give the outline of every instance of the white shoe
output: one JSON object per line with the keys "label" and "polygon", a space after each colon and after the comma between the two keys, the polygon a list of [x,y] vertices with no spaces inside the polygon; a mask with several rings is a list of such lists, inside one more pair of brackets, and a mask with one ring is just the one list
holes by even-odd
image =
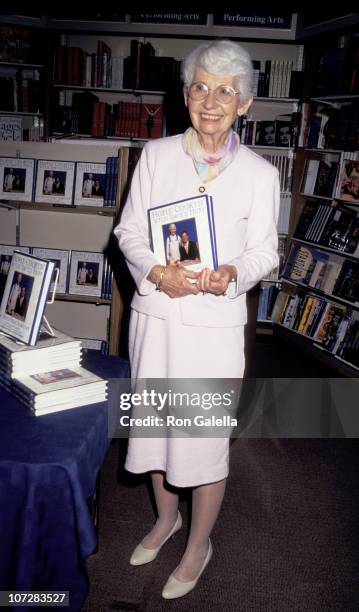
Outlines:
{"label": "white shoe", "polygon": [[178,511],[177,519],[173,527],[168,535],[161,544],[160,546],[154,549],[145,548],[141,543],[137,545],[132,554],[130,560],[130,564],[134,566],[142,565],[150,562],[154,560],[157,556],[160,550],[167,540],[177,532],[182,526],[182,518],[180,512]]}
{"label": "white shoe", "polygon": [[199,573],[195,579],[191,581],[180,581],[176,579],[173,572],[170,576],[165,585],[162,592],[162,597],[166,599],[173,599],[181,597],[185,595],[194,589],[201,575],[208,564],[212,556],[213,552],[212,544],[209,538],[209,546],[207,554]]}

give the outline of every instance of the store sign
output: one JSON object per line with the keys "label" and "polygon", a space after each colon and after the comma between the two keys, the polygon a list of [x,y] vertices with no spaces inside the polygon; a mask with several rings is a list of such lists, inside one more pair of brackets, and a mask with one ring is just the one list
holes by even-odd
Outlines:
{"label": "store sign", "polygon": [[215,25],[242,27],[262,28],[271,29],[291,29],[292,14],[282,14],[280,15],[276,14],[246,13],[242,13],[231,11],[227,11],[222,13],[215,13],[213,23]]}
{"label": "store sign", "polygon": [[131,23],[137,23],[180,24],[194,24],[207,25],[207,13],[192,12],[166,11],[146,11],[143,12],[131,14]]}

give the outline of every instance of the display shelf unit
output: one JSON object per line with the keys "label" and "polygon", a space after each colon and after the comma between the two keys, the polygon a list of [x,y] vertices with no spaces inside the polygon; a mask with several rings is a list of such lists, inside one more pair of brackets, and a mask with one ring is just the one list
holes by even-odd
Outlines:
{"label": "display shelf unit", "polygon": [[[47,31],[55,52],[55,40],[65,33],[68,46],[80,47],[88,53],[95,53],[98,39],[104,40],[112,50],[113,56],[129,56],[132,38],[142,39],[151,43],[160,57],[172,57],[179,61],[193,48],[198,45],[199,38],[205,42],[218,37],[231,38],[237,40],[248,50],[254,60],[261,62],[263,69],[266,61],[289,61],[293,63],[293,68],[298,70],[298,58],[302,51],[302,45],[296,41],[297,15],[293,14],[285,27],[241,27],[235,24],[238,19],[237,13],[226,25],[216,25],[216,16],[208,13],[204,24],[197,24],[133,23],[127,12],[122,22],[55,19],[49,16],[42,16],[38,18],[23,18],[23,23]],[[48,105],[49,112],[46,119],[52,126],[48,134],[56,138],[54,145],[59,143],[58,136],[65,136],[65,132],[54,128],[54,114],[60,92],[64,98],[62,102],[64,106],[72,104],[72,94],[81,92],[97,94],[100,99],[112,104],[118,95],[119,100],[135,100],[139,98],[161,104],[168,92],[129,89],[87,86],[54,82],[50,82]],[[272,96],[256,96],[251,112],[254,120],[275,120],[277,116],[299,111],[299,98]],[[29,214],[35,209],[45,215],[56,211],[58,217],[68,216],[71,211],[74,219],[81,218],[91,219],[90,215],[111,216],[112,211],[85,211],[83,206],[72,210],[56,208],[29,206],[22,206],[19,210],[21,214],[25,212]],[[254,151],[267,157],[273,153],[291,160],[290,165],[294,162],[294,148],[286,146],[278,147],[262,145],[252,145]],[[112,321],[112,312],[115,317],[122,311],[122,304],[115,294],[112,300],[110,342],[117,335],[114,331],[119,319]],[[123,144],[136,144],[147,139],[128,136],[115,137],[107,136],[106,141],[110,144],[117,142]],[[182,93],[179,89],[178,96],[170,106],[172,113],[175,108],[175,123],[181,124],[182,104]],[[72,130],[71,134],[82,140],[93,150],[97,138],[76,133]],[[258,306],[258,297],[250,300],[250,310],[256,313]],[[21,23],[19,16],[6,16],[6,20],[15,23]],[[287,187],[282,192],[290,196],[291,189]],[[171,126],[165,123],[165,129],[171,130]],[[0,23],[5,21],[4,16],[0,16]],[[67,159],[72,159],[69,151]],[[66,144],[63,137],[61,144]]]}
{"label": "display shelf unit", "polygon": [[[52,143],[7,143],[2,152],[5,156],[14,157],[16,152],[22,157],[41,159],[64,159],[84,162],[103,163],[107,156],[119,156],[119,174],[116,207],[63,206],[47,203],[24,202],[1,200],[0,205],[0,243],[5,244],[71,250],[102,252],[106,251],[121,197],[126,184],[129,154],[128,148],[121,148],[115,143],[97,147],[87,147],[81,144],[71,145]],[[109,341],[109,354],[118,354],[119,348],[122,310],[122,302],[116,279],[112,285],[112,300],[92,296],[68,294],[57,294],[54,304],[48,305],[46,314],[51,324],[73,336],[95,338]]]}
{"label": "display shelf unit", "polygon": [[[326,346],[315,340],[315,330],[326,323],[325,307],[330,304],[342,309],[343,330],[347,329],[353,332],[352,339],[340,330],[340,322],[328,333],[332,335],[333,340],[328,339],[328,346],[336,352],[341,342],[348,342],[351,348],[356,336],[355,326],[345,328],[344,318],[358,319],[359,301],[351,301],[340,295],[335,294],[339,291],[335,288],[345,261],[353,262],[350,266],[355,266],[359,259],[358,255],[353,252],[348,252],[320,242],[320,236],[313,240],[294,236],[295,230],[308,200],[313,202],[312,207],[318,200],[318,205],[332,207],[333,216],[338,205],[345,209],[351,210],[354,224],[348,231],[355,232],[359,212],[358,201],[345,199],[338,197],[340,177],[344,161],[347,157],[355,162],[359,157],[359,151],[347,151],[331,148],[306,148],[298,149],[293,181],[293,205],[290,223],[290,239],[287,246],[298,245],[306,246],[315,253],[333,254],[336,263],[342,260],[342,264],[338,264],[338,271],[333,281],[333,288],[329,291],[323,291],[314,286],[301,282],[286,275],[286,268],[290,260],[286,259],[281,288],[284,292],[291,293],[290,286],[303,295],[309,296],[308,301],[304,301],[303,311],[299,305],[297,324],[305,317],[305,304],[312,298],[323,300],[325,305],[316,321],[314,329],[304,324],[304,332],[292,328],[295,315],[288,315],[292,322],[286,325],[277,321],[274,322],[274,332],[293,345],[326,364],[340,375],[350,377],[358,377],[359,368],[354,364],[327,349]],[[327,196],[321,196],[314,193],[308,194],[302,191],[303,181],[307,167],[306,162],[311,159],[320,161],[325,159],[328,154],[336,156],[337,162],[336,178]],[[330,101],[338,100],[339,108],[344,100],[352,100],[353,96],[341,96],[325,96]],[[287,257],[292,256],[288,248]],[[310,317],[310,307],[314,311],[313,306],[308,305]],[[323,221],[323,230],[327,221]]]}

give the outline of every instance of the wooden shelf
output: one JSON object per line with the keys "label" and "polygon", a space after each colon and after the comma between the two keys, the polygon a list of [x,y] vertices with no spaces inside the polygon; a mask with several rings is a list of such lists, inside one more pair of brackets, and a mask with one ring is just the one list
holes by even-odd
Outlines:
{"label": "wooden shelf", "polygon": [[287,328],[281,324],[277,323],[273,323],[274,336],[276,335],[300,350],[328,366],[345,377],[358,377],[359,369],[354,366],[335,356],[328,351],[319,347],[318,345],[314,344],[313,339],[303,335],[295,330]]}
{"label": "wooden shelf", "polygon": [[324,292],[320,290],[307,285],[302,284],[292,279],[288,279],[284,277],[282,279],[282,284],[288,284],[296,286],[306,291],[307,292],[322,298],[329,302],[341,303],[350,307],[354,309],[359,309],[359,302],[351,302],[333,294],[324,293]]}
{"label": "wooden shelf", "polygon": [[31,116],[35,116],[42,117],[43,115],[43,113],[35,112],[24,112],[12,111],[0,110],[0,114],[5,115]]}
{"label": "wooden shelf", "polygon": [[319,249],[320,250],[328,251],[343,257],[351,259],[357,261],[359,260],[359,257],[344,251],[340,251],[329,247],[324,246],[314,242],[307,241],[302,239],[296,238],[293,235],[292,240],[292,241],[301,243],[309,245]]}
{"label": "wooden shelf", "polygon": [[348,205],[351,206],[359,206],[359,202],[351,202],[347,200],[333,196],[331,197],[326,197],[313,194],[306,194],[302,192],[297,193],[299,196],[308,198],[317,199],[328,201],[334,201],[332,200],[343,202]]}
{"label": "wooden shelf", "polygon": [[254,96],[254,98],[253,102],[259,101],[260,102],[264,101],[263,102],[267,101],[269,102],[290,103],[299,103],[299,98],[295,98],[277,97],[269,97]]}
{"label": "wooden shelf", "polygon": [[58,141],[65,141],[70,143],[73,141],[92,142],[97,140],[104,141],[102,140],[111,141],[119,141],[123,144],[124,141],[131,142],[146,142],[152,139],[147,138],[143,138],[126,136],[95,136],[88,134],[74,134],[76,133],[67,134],[56,132],[52,132],[51,137]]}
{"label": "wooden shelf", "polygon": [[136,89],[124,89],[104,87],[90,86],[73,85],[61,84],[54,84],[53,87],[56,88],[66,90],[96,91],[99,91],[107,93],[117,93],[128,94],[136,96],[146,95],[161,96],[165,95],[167,93],[164,91],[144,90]]}
{"label": "wooden shelf", "polygon": [[94,296],[77,295],[63,294],[57,294],[55,301],[61,301],[78,302],[91,304],[98,305],[111,305],[111,300],[101,298]]}
{"label": "wooden shelf", "polygon": [[77,214],[85,214],[105,216],[112,217],[116,215],[117,211],[115,207],[79,206],[51,204],[49,203],[21,202],[8,200],[0,200],[0,207],[32,210],[37,211],[62,212]]}
{"label": "wooden shelf", "polygon": [[10,62],[4,61],[0,61],[0,66],[9,67],[25,68],[30,69],[43,69],[45,65],[41,64],[24,63],[18,62],[14,62],[8,61]]}
{"label": "wooden shelf", "polygon": [[290,151],[294,151],[294,148],[292,147],[284,147],[269,145],[252,145],[243,143],[245,146],[251,149],[261,149],[272,150],[276,151],[279,150]]}

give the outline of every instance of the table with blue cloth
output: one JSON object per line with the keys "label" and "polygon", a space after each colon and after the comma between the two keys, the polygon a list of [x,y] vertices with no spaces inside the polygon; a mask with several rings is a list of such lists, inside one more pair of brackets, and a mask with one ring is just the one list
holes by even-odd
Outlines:
{"label": "table with blue cloth", "polygon": [[[0,386],[0,590],[41,591],[70,591],[70,605],[68,610],[80,611],[88,592],[88,580],[86,568],[86,558],[96,549],[97,537],[88,502],[94,491],[97,478],[111,441],[111,434],[116,427],[119,404],[119,394],[129,390],[129,363],[121,358],[105,356],[95,352],[87,355],[83,366],[109,381],[108,401],[37,417],[32,415],[29,410]],[[23,610],[35,608],[18,607]]]}

